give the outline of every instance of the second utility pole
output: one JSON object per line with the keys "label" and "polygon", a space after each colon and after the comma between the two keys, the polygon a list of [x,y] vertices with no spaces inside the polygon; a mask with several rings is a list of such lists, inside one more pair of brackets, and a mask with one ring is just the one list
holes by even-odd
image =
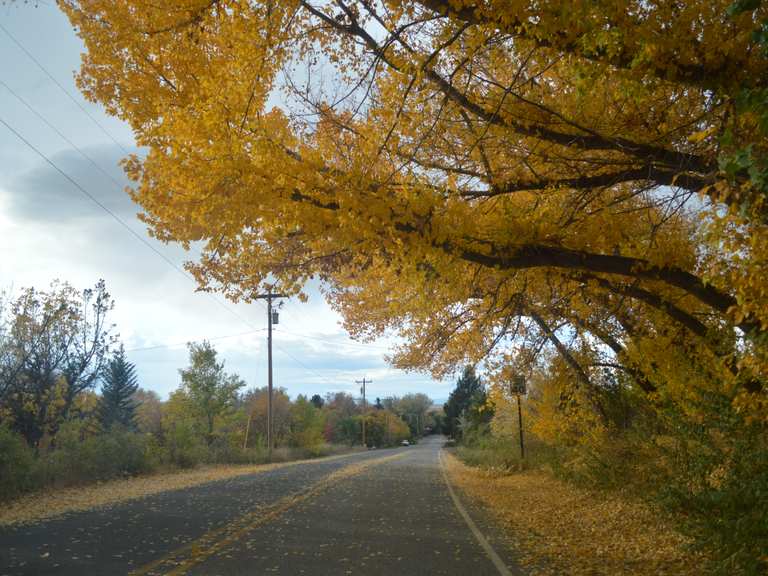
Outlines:
{"label": "second utility pole", "polygon": [[272,293],[266,293],[268,294],[258,295],[254,298],[267,300],[268,332],[268,388],[267,411],[267,438],[268,458],[271,463],[274,441],[273,434],[273,377],[272,354],[272,333],[273,317],[272,300],[286,297],[284,295]]}
{"label": "second utility pole", "polygon": [[366,441],[365,413],[366,405],[365,395],[366,389],[365,390],[366,383],[370,384],[373,380],[368,380],[364,377],[361,381],[354,381],[358,384],[362,384],[361,392],[362,394],[363,405],[362,428],[362,443],[365,448],[367,446]]}

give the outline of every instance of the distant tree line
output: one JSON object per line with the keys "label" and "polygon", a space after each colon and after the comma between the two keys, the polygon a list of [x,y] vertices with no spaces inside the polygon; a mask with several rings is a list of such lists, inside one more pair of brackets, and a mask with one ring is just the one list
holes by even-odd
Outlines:
{"label": "distant tree line", "polygon": [[[131,363],[108,316],[114,305],[103,281],[82,292],[68,284],[56,281],[46,290],[24,289],[14,298],[2,293],[0,299],[0,499],[48,484],[74,484],[171,467],[190,467],[202,462],[256,463],[266,458],[267,387],[245,389],[245,382],[236,374],[228,372],[210,342],[188,344],[189,365],[179,370],[180,384],[164,401],[153,391],[141,388],[136,367]],[[337,392],[290,398],[283,387],[273,392],[273,412],[277,459],[325,454],[339,446],[361,445],[364,421],[368,447],[390,446],[442,429],[440,417],[432,410],[432,402],[424,393],[384,398],[365,405],[349,393]]]}

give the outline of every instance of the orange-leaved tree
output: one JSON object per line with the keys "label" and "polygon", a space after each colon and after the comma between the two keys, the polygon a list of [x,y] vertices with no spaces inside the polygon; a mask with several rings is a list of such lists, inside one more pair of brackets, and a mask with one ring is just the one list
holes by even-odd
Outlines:
{"label": "orange-leaved tree", "polygon": [[545,346],[559,354],[583,394],[601,411],[594,366],[609,365],[626,374],[643,393],[683,400],[693,387],[715,385],[752,409],[762,409],[766,368],[763,331],[768,327],[765,274],[768,260],[767,210],[757,173],[721,162],[734,141],[762,155],[767,145],[754,114],[742,113],[736,103],[742,90],[764,90],[768,65],[753,33],[766,17],[766,7],[729,11],[730,0],[666,1],[384,0],[284,1],[200,0],[150,1],[60,0],[87,47],[78,81],[85,95],[130,123],[147,156],[129,158],[124,165],[137,186],[132,192],[152,233],[162,240],[204,244],[201,260],[187,264],[202,287],[247,300],[266,286],[296,294],[308,278],[320,277],[351,332],[364,338],[394,327],[408,342],[395,356],[396,363],[444,374],[465,361],[485,360],[501,374]]}

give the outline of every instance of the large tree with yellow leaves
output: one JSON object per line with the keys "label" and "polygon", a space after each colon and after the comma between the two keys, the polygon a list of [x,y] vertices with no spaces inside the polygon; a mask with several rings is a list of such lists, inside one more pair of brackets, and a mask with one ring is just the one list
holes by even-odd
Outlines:
{"label": "large tree with yellow leaves", "polygon": [[202,287],[247,300],[266,286],[296,294],[307,279],[319,276],[354,334],[365,337],[394,327],[408,342],[395,356],[396,363],[444,374],[465,361],[485,360],[500,376],[531,363],[543,344],[558,352],[587,398],[601,411],[594,366],[614,366],[646,393],[683,397],[691,387],[717,385],[754,408],[764,400],[763,328],[768,327],[765,274],[768,255],[768,209],[758,166],[767,148],[758,108],[740,105],[739,96],[765,94],[768,65],[756,32],[768,13],[759,3],[729,10],[730,0],[666,1],[387,0],[383,1],[60,0],[87,47],[79,79],[82,92],[131,124],[147,157],[128,159],[125,167],[137,184],[133,193],[153,234],[166,241],[205,243],[202,259],[188,264]]}

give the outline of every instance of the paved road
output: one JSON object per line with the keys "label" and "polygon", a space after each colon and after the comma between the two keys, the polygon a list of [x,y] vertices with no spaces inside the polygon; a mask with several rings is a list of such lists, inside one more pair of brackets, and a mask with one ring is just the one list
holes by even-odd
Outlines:
{"label": "paved road", "polygon": [[[502,564],[511,564],[508,552],[495,545],[501,558],[484,548],[457,508],[442,475],[439,464],[440,438],[430,438],[413,447],[354,454],[347,457],[308,463],[159,494],[104,509],[77,513],[15,529],[0,528],[0,575],[192,574],[197,575],[347,575],[482,575],[517,574],[513,566],[507,573]],[[480,533],[493,531],[476,509],[469,514],[480,522]]]}

